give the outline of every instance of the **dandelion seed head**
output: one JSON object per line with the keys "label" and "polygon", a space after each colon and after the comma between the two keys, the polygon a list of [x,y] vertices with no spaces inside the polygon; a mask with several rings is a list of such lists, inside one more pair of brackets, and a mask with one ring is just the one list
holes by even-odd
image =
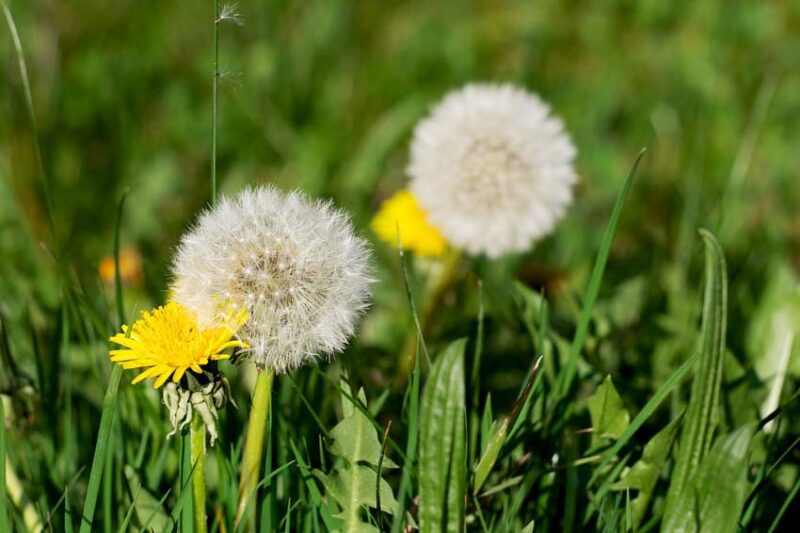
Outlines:
{"label": "dandelion seed head", "polygon": [[511,85],[471,84],[446,96],[415,129],[408,170],[411,191],[427,214],[431,224],[437,227],[449,242],[474,254],[484,253],[490,257],[527,250],[533,242],[551,233],[572,200],[572,190],[577,178],[572,165],[576,152],[561,120],[551,114],[549,106],[534,95]]}
{"label": "dandelion seed head", "polygon": [[355,330],[359,317],[368,305],[370,293],[369,251],[365,240],[356,236],[347,217],[328,202],[310,201],[297,192],[281,193],[270,186],[247,190],[233,198],[225,198],[201,216],[196,225],[181,241],[173,267],[173,293],[175,299],[196,312],[201,323],[217,321],[221,304],[237,304],[245,308],[249,318],[236,335],[249,345],[249,355],[259,369],[272,368],[281,374],[323,357],[328,357],[343,349]]}

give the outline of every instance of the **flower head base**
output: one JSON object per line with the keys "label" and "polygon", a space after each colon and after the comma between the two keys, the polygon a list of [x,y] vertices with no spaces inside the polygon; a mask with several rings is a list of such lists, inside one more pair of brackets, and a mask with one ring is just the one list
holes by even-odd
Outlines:
{"label": "flower head base", "polygon": [[162,400],[167,409],[172,430],[167,434],[167,438],[171,437],[188,426],[192,419],[194,413],[197,413],[205,426],[211,447],[213,447],[218,435],[216,424],[219,412],[226,404],[230,398],[229,386],[227,380],[219,373],[210,374],[208,383],[194,385],[186,387],[170,382],[162,389]]}
{"label": "flower head base", "polygon": [[572,188],[577,178],[572,165],[575,150],[559,119],[551,115],[549,107],[536,96],[510,85],[472,84],[445,97],[415,129],[409,164],[410,188],[429,218],[449,242],[474,254],[484,253],[491,257],[527,250],[532,242],[550,233],[572,199]]}
{"label": "flower head base", "polygon": [[281,193],[270,186],[245,191],[234,198],[226,198],[201,216],[195,228],[183,237],[173,267],[175,300],[197,313],[201,324],[216,321],[218,310],[215,302],[224,301],[247,311],[249,318],[236,335],[249,345],[249,355],[259,369],[271,368],[279,373],[288,372],[323,355],[329,356],[342,349],[353,334],[359,317],[368,304],[370,279],[369,252],[365,241],[355,236],[351,224],[345,215],[326,202],[310,201],[298,193]]}
{"label": "flower head base", "polygon": [[371,223],[372,230],[383,240],[393,245],[397,243],[399,234],[400,245],[403,249],[412,251],[419,256],[442,257],[447,249],[447,242],[438,230],[427,222],[427,216],[420,206],[411,192],[407,190],[401,190],[391,197],[384,201]]}
{"label": "flower head base", "polygon": [[150,378],[157,378],[153,386],[159,389],[171,376],[173,383],[178,383],[188,369],[199,374],[210,361],[228,359],[229,355],[223,353],[226,349],[247,347],[242,341],[232,339],[236,329],[247,319],[246,310],[226,314],[227,319],[224,324],[205,328],[198,327],[195,317],[188,309],[174,301],[143,314],[130,328],[123,324],[122,332],[111,337],[110,341],[125,348],[110,351],[111,360],[119,364],[125,369],[146,368],[133,380],[134,384]]}

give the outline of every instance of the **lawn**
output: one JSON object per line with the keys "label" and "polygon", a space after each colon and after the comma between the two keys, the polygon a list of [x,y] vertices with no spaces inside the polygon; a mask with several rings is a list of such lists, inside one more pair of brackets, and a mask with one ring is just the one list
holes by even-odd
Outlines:
{"label": "lawn", "polygon": [[[455,1],[241,0],[237,5],[206,2],[0,0],[0,390],[3,422],[0,437],[0,532],[9,531],[486,531],[788,531],[800,517],[800,209],[797,152],[800,141],[800,6],[797,2]],[[136,320],[173,300],[190,309],[182,335],[199,335],[207,305],[227,315],[213,360],[131,384],[142,369],[123,369],[109,354],[137,337]],[[521,147],[548,141],[568,143],[533,154],[561,169],[530,199],[512,189],[515,164],[476,149],[456,158],[462,138],[492,139],[508,132]],[[448,126],[439,102],[476,82],[479,87],[515,86],[520,110],[483,127]],[[463,218],[449,219],[451,207],[475,192],[464,184],[477,157],[483,177],[499,167]],[[522,119],[543,105],[563,128],[548,137]],[[158,342],[166,359],[184,354],[183,336],[166,329]],[[262,274],[223,291],[219,275],[251,276],[250,267]],[[532,212],[525,220],[504,209],[485,219],[495,201]],[[253,249],[267,246],[267,258],[246,266]],[[412,205],[386,203],[410,187]],[[244,315],[233,309],[238,288],[247,302]]]}

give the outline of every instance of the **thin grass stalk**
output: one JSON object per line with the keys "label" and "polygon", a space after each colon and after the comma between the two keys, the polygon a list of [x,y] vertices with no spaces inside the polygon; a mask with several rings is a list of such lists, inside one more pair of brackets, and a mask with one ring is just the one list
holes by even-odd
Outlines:
{"label": "thin grass stalk", "polygon": [[[122,367],[118,365],[112,365],[111,374],[103,402],[103,406],[97,440],[95,448],[81,521],[80,533],[90,533],[93,529],[93,522],[100,486],[106,463],[106,455],[111,452],[109,445],[117,403],[117,394],[122,374]],[[125,324],[125,317],[119,258],[120,252],[120,230],[122,217],[127,194],[127,190],[121,198],[118,206],[115,233],[114,249],[116,306],[119,324]]]}
{"label": "thin grass stalk", "polygon": [[575,334],[559,388],[560,397],[565,398],[572,384],[576,375],[578,361],[587,340],[589,327],[593,314],[594,306],[598,296],[614,236],[623,206],[636,176],[639,164],[646,150],[643,148],[639,153],[617,198],[603,236],[601,244],[588,285]]}
{"label": "thin grass stalk", "polygon": [[190,427],[190,459],[193,466],[192,485],[192,490],[194,505],[194,529],[195,533],[207,533],[206,502],[205,468],[206,462],[206,449],[205,440],[206,434],[205,425],[199,414],[195,410]]}
{"label": "thin grass stalk", "polygon": [[217,178],[216,174],[217,160],[217,113],[218,91],[218,83],[220,75],[219,68],[219,25],[221,21],[219,9],[219,0],[215,0],[214,33],[214,71],[212,87],[212,138],[211,161],[211,205],[216,204],[217,194]]}
{"label": "thin grass stalk", "polygon": [[408,410],[408,432],[406,448],[406,459],[403,464],[401,480],[397,495],[399,512],[394,515],[391,529],[391,533],[399,533],[403,526],[404,512],[409,496],[413,497],[411,487],[413,471],[415,467],[418,444],[419,422],[420,382],[420,373],[419,360],[417,357],[409,385]]}
{"label": "thin grass stalk", "polygon": [[5,476],[6,462],[5,422],[4,403],[0,397],[0,532],[7,532],[11,530],[8,520],[6,490],[6,480]]}
{"label": "thin grass stalk", "polygon": [[260,474],[266,425],[270,409],[272,388],[274,377],[274,371],[270,369],[259,373],[255,384],[253,400],[247,426],[240,478],[239,497],[235,522],[237,528],[245,513],[247,505],[251,498],[255,497]]}
{"label": "thin grass stalk", "polygon": [[[428,335],[448,291],[456,282],[461,261],[461,252],[453,250],[445,260],[442,269],[430,282],[427,291],[428,296],[419,315],[417,327],[411,331],[407,337],[400,360],[402,367],[398,373],[398,381],[396,385],[398,389],[402,389],[408,376],[412,373],[417,355],[417,345],[420,338],[424,339]],[[423,343],[423,352],[429,365],[431,361],[426,347]]]}
{"label": "thin grass stalk", "polygon": [[38,170],[44,196],[46,212],[49,226],[55,245],[56,257],[61,258],[58,242],[50,186],[45,170],[41,147],[39,140],[38,127],[35,113],[27,68],[19,35],[11,13],[5,0],[0,1],[12,39],[18,61],[18,65],[22,84],[24,91],[27,112],[31,128],[32,137],[36,158]]}

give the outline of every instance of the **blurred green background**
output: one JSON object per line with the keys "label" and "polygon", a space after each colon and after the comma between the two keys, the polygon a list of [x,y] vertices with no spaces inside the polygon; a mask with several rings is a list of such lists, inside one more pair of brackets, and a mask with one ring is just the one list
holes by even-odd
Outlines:
{"label": "blurred green background", "polygon": [[[732,319],[750,316],[771,271],[797,269],[800,250],[800,193],[796,165],[800,134],[800,5],[796,2],[495,2],[418,2],[246,1],[236,6],[243,24],[223,24],[220,51],[223,74],[219,108],[219,178],[221,192],[234,193],[248,184],[270,182],[334,200],[351,213],[361,233],[372,239],[367,224],[382,199],[404,185],[408,143],[414,123],[448,91],[470,81],[512,81],[540,94],[564,120],[577,145],[580,180],[575,203],[555,234],[526,256],[487,266],[553,292],[582,290],[611,204],[639,148],[648,147],[641,174],[623,216],[614,249],[607,288],[632,278],[655,305],[671,290],[688,291],[687,266],[700,247],[694,229],[704,225],[718,232],[732,267]],[[59,246],[89,294],[100,291],[97,266],[110,253],[117,202],[127,188],[130,194],[122,228],[123,244],[142,256],[143,282],[132,289],[137,306],[164,301],[169,259],[181,234],[209,197],[213,2],[73,1],[11,2],[29,68],[46,174],[50,179]],[[5,313],[20,320],[26,307],[55,306],[52,263],[40,243],[51,246],[29,120],[11,38],[0,39],[4,76],[0,91],[0,294]],[[389,246],[376,243],[379,266],[378,310],[407,313],[395,255]]]}
{"label": "blurred green background", "polygon": [[[511,317],[510,276],[552,295],[555,325],[570,328],[615,197],[640,148],[649,149],[620,222],[589,347],[592,364],[628,379],[618,386],[626,400],[639,405],[693,347],[699,310],[700,243],[695,230],[702,225],[717,232],[728,257],[731,287],[729,344],[736,385],[752,383],[757,404],[764,395],[751,371],[763,353],[771,313],[796,286],[800,257],[800,192],[797,161],[800,150],[800,1],[421,1],[245,0],[237,5],[243,24],[225,23],[221,29],[218,173],[221,193],[234,193],[250,183],[270,183],[331,199],[351,213],[360,233],[375,242],[377,271],[376,300],[352,359],[365,380],[383,384],[397,367],[395,358],[410,323],[396,252],[372,237],[367,226],[380,201],[404,185],[408,143],[415,123],[445,93],[470,81],[513,82],[541,95],[564,121],[578,149],[579,184],[574,204],[556,232],[526,255],[489,264],[476,258],[469,269],[484,280],[489,315],[490,385],[511,399],[530,360],[517,318]],[[102,307],[112,292],[98,277],[98,266],[111,253],[117,204],[125,189],[130,191],[122,225],[122,245],[139,252],[143,276],[126,287],[129,305],[144,308],[164,301],[169,261],[180,236],[209,198],[214,2],[179,1],[15,0],[10,2],[27,62],[45,171],[51,187],[56,237],[49,234],[43,190],[17,59],[6,26],[0,33],[0,307],[21,366],[34,368],[29,354],[37,338],[56,339],[61,290],[52,254],[58,249],[89,300]],[[473,276],[462,292],[445,303],[462,314],[443,314],[434,337],[445,338],[473,331],[477,295]],[[104,385],[99,379],[83,391],[96,409]],[[749,412],[728,409],[729,423],[752,419]],[[101,345],[94,360],[106,357]]]}

